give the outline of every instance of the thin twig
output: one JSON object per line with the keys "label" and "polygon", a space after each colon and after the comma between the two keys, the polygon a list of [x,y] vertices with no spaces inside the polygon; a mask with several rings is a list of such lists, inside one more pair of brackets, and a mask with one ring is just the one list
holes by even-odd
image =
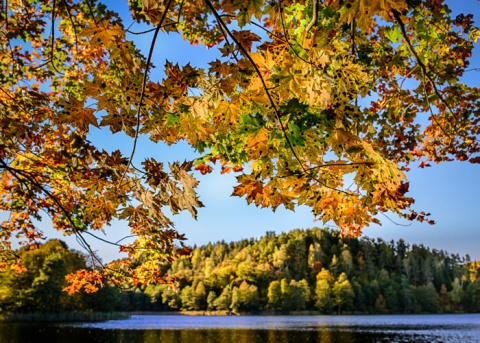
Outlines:
{"label": "thin twig", "polygon": [[52,9],[52,14],[51,33],[51,44],[50,61],[52,66],[59,74],[63,74],[57,68],[55,64],[54,54],[55,50],[55,26],[56,6],[56,0],[53,0]]}
{"label": "thin twig", "polygon": [[300,56],[291,43],[290,40],[288,32],[286,28],[285,21],[283,17],[283,11],[281,7],[281,3],[279,0],[278,4],[280,12],[280,19],[282,26],[283,33],[285,37],[285,41],[289,47],[290,49],[297,57],[298,58],[306,63],[311,65],[315,65],[314,63],[306,60]]}
{"label": "thin twig", "polygon": [[141,35],[146,34],[152,32],[156,30],[156,28],[151,28],[153,29],[149,29],[144,31],[139,32],[135,32],[131,31],[128,29],[125,31],[127,32],[134,35]]}
{"label": "thin twig", "polygon": [[147,82],[149,69],[153,52],[158,34],[167,16],[167,13],[173,0],[169,0],[167,4],[160,20],[155,30],[154,35],[152,39],[148,56],[143,76],[142,89],[140,97],[138,104],[137,115],[136,114],[137,120],[135,134],[133,145],[130,157],[128,162],[126,166],[127,167],[124,173],[121,178],[119,183],[121,183],[127,172],[129,167],[132,163],[135,153],[139,135],[141,119],[141,110],[143,101],[145,96],[146,84]]}
{"label": "thin twig", "polygon": [[319,0],[313,0],[313,7],[312,11],[313,11],[312,19],[309,23],[305,29],[305,34],[309,34],[308,33],[315,24],[316,26],[318,19],[318,4]]}
{"label": "thin twig", "polygon": [[[111,245],[119,247],[124,247],[124,245],[120,244],[118,244],[119,241],[115,242],[110,241],[106,239],[104,239],[90,232],[85,232],[85,234],[86,234],[93,237],[98,240]],[[122,238],[120,241],[126,238],[129,237],[136,237],[134,236],[129,236]]]}
{"label": "thin twig", "polygon": [[8,0],[5,0],[4,3],[5,20],[5,28],[8,33]]}
{"label": "thin twig", "polygon": [[86,3],[88,7],[93,20],[96,25],[98,26],[98,23],[96,19],[94,14],[94,10],[91,5],[90,2],[90,0],[85,0],[85,4]]}
{"label": "thin twig", "polygon": [[72,16],[70,7],[67,2],[66,0],[62,0],[64,4],[64,5],[67,9],[68,16],[73,28],[75,39],[75,48],[77,52],[77,56],[78,54],[78,41],[77,28],[74,21]]}
{"label": "thin twig", "polygon": [[388,216],[384,213],[382,212],[380,212],[378,213],[382,215],[395,225],[405,227],[411,226],[412,225],[411,221],[409,224],[401,224],[395,221]]}
{"label": "thin twig", "polygon": [[436,84],[430,75],[429,75],[427,66],[422,62],[418,54],[412,44],[407,34],[405,25],[402,20],[399,12],[393,9],[392,12],[396,20],[400,27],[402,35],[406,43],[409,50],[414,57],[417,63],[420,67],[424,76],[425,76],[431,85],[433,89],[435,94],[437,95],[441,102],[445,105],[452,115],[455,121],[456,119],[453,110],[450,106],[446,101],[438,89]]}
{"label": "thin twig", "polygon": [[329,164],[317,165],[318,166],[308,168],[307,170],[312,170],[324,168],[333,167],[345,167],[359,165],[363,165],[370,166],[376,163],[368,161],[367,161],[365,162],[361,162],[341,163],[333,163]]}
{"label": "thin twig", "polygon": [[352,50],[351,52],[353,56],[356,56],[355,37],[355,19],[353,19],[351,25],[351,30],[352,46]]}

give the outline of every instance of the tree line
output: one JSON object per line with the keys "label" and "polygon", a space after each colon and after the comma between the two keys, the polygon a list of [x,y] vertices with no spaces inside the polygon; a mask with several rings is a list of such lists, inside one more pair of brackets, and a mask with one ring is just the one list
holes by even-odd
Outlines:
{"label": "tree line", "polygon": [[64,277],[71,268],[88,267],[82,254],[67,249],[65,244],[55,240],[42,245],[38,250],[21,249],[28,272],[20,274],[10,271],[0,276],[0,309],[15,311],[43,311],[79,309],[137,311],[220,311],[224,313],[292,313],[306,311],[325,314],[344,313],[368,314],[375,313],[455,313],[480,311],[480,262],[471,261],[468,255],[463,257],[420,245],[366,238],[344,238],[338,231],[316,228],[305,230],[298,229],[277,235],[271,231],[259,239],[246,239],[229,243],[223,241],[193,248],[191,256],[180,256],[170,262],[165,261],[158,266],[161,272],[174,278],[176,285],[163,284],[140,286],[125,291],[108,286],[93,295],[81,292],[68,297],[62,290],[65,285]]}
{"label": "tree line", "polygon": [[305,230],[299,229],[277,235],[273,231],[260,238],[227,243],[223,241],[194,248],[191,258],[184,257],[163,265],[163,271],[177,279],[179,289],[173,290],[165,285],[148,286],[142,293],[146,299],[136,307],[148,310],[215,310],[239,312],[271,311],[285,313],[293,311],[318,311],[325,314],[338,313],[417,313],[474,312],[480,311],[480,263],[471,261],[468,255],[464,257],[416,244],[410,245],[401,240],[387,242],[381,239],[359,238],[343,238],[338,231],[316,228]]}

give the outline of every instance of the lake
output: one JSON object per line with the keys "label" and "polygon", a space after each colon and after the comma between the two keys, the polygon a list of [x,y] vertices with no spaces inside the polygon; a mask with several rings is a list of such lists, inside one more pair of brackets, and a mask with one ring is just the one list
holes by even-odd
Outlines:
{"label": "lake", "polygon": [[93,323],[42,324],[10,323],[0,323],[0,343],[35,343],[39,342],[66,343],[172,343],[180,342],[199,343],[283,343],[291,342],[346,343],[392,342],[439,343],[471,343],[480,342],[480,314],[467,314],[463,315],[383,315],[361,316],[193,316],[171,315],[134,315],[131,319]]}

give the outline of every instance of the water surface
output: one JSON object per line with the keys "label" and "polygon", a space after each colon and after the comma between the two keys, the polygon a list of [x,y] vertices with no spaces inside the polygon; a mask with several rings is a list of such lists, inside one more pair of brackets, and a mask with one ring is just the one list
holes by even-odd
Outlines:
{"label": "water surface", "polygon": [[0,323],[0,343],[28,343],[33,342],[72,343],[172,343],[180,342],[205,343],[245,342],[252,343],[322,342],[329,343],[409,342],[424,343],[480,343],[480,313],[467,315],[412,315],[356,316],[215,316],[137,315],[128,320],[111,321],[96,323],[54,324],[40,324]]}

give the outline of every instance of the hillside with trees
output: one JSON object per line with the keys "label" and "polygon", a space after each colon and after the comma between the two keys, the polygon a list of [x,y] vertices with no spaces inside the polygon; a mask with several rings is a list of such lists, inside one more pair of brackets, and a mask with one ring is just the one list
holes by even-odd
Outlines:
{"label": "hillside with trees", "polygon": [[284,313],[295,311],[316,311],[327,314],[338,313],[425,313],[480,312],[480,264],[470,261],[468,255],[464,257],[419,245],[408,245],[403,240],[386,242],[381,239],[357,238],[342,238],[339,232],[326,229],[314,228],[306,230],[295,230],[277,235],[271,231],[261,238],[227,243],[223,241],[194,248],[191,258],[182,257],[172,262],[163,264],[162,271],[176,279],[179,289],[173,290],[166,285],[150,285],[141,292],[137,291],[137,303],[134,308],[138,310],[161,311],[175,310],[188,311],[227,311],[235,313],[266,311]]}
{"label": "hillside with trees", "polygon": [[65,243],[59,240],[51,240],[44,244],[40,244],[36,250],[29,246],[21,248],[17,252],[24,262],[25,270],[7,270],[0,274],[0,313],[47,313],[84,312],[107,312],[118,311],[127,306],[119,289],[110,286],[106,286],[100,289],[95,293],[89,293],[81,291],[69,296],[64,290],[66,283],[66,275],[80,269],[89,269],[88,256],[77,251],[69,249]]}
{"label": "hillside with trees", "polygon": [[65,243],[54,239],[33,250],[26,246],[18,251],[24,261],[27,270],[20,273],[10,270],[0,274],[0,310],[4,312],[37,313],[53,313],[75,311],[100,312],[123,311],[214,311],[224,314],[259,313],[317,313],[328,314],[351,313],[365,314],[414,313],[459,313],[480,311],[480,262],[470,261],[468,255],[464,257],[419,245],[408,245],[403,240],[386,242],[380,239],[342,237],[339,232],[326,229],[314,228],[306,230],[296,230],[278,235],[271,231],[259,239],[249,239],[228,243],[224,241],[193,248],[192,256],[180,256],[171,262],[164,262],[156,267],[175,280],[176,286],[170,284],[142,285],[123,290],[106,285],[93,295],[82,291],[67,296],[65,276],[73,270],[89,269],[87,255],[68,249]]}

